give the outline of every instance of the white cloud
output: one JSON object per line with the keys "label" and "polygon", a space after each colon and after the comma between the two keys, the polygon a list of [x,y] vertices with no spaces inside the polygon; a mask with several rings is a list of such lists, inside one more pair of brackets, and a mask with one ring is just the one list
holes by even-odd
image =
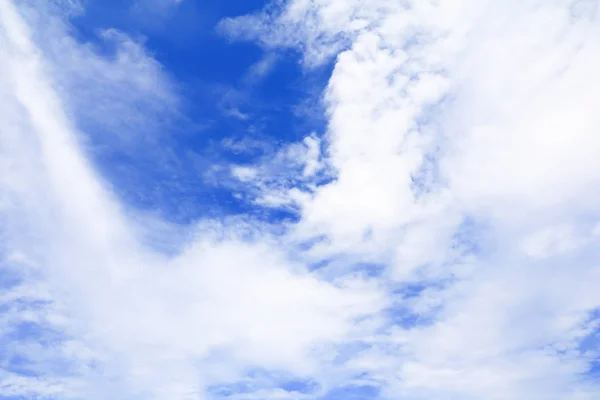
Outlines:
{"label": "white cloud", "polygon": [[574,231],[573,226],[568,226],[558,225],[537,231],[525,237],[522,243],[523,251],[528,255],[535,258],[543,258],[576,250],[587,243],[587,239],[580,234]]}
{"label": "white cloud", "polygon": [[[599,152],[597,104],[600,43],[595,3],[568,0],[487,2],[464,0],[432,2],[297,0],[259,14],[224,21],[220,29],[231,37],[257,40],[272,51],[284,46],[301,50],[308,67],[334,59],[335,67],[324,96],[329,125],[323,140],[313,136],[281,150],[275,157],[257,166],[234,167],[230,172],[249,185],[251,200],[264,205],[296,207],[301,220],[282,235],[271,234],[269,226],[238,220],[200,224],[192,235],[174,235],[182,251],[172,258],[142,245],[131,222],[82,154],[75,125],[65,110],[72,89],[57,95],[56,82],[78,74],[68,70],[61,76],[52,58],[10,2],[0,3],[1,71],[0,201],[7,254],[29,274],[23,286],[16,286],[2,301],[32,297],[52,300],[45,309],[34,304],[5,316],[3,323],[13,327],[22,319],[58,329],[65,338],[47,350],[49,360],[69,362],[75,372],[66,378],[38,359],[42,376],[34,381],[8,373],[0,377],[0,395],[81,395],[87,398],[199,398],[210,386],[238,381],[253,368],[312,380],[321,385],[316,395],[357,382],[378,385],[384,397],[415,399],[594,399],[600,395],[598,384],[586,374],[599,349],[587,344],[598,328],[593,313],[600,305],[598,236],[594,234],[600,214],[597,190],[600,178],[595,159]],[[108,61],[56,30],[74,54],[86,54],[84,65],[101,66],[97,81],[83,86],[100,98],[126,94],[125,103],[165,87],[152,101],[159,107],[171,103],[167,80],[139,44],[117,33],[118,57]],[[260,382],[251,396],[285,398],[291,394]],[[123,71],[139,71],[143,79],[116,93]],[[382,265],[383,272],[371,279],[360,263]],[[155,239],[170,242],[171,228]],[[43,296],[33,294],[37,284],[47,287]],[[323,175],[336,177],[328,183],[318,182]],[[311,273],[309,265],[329,261]]]}
{"label": "white cloud", "polygon": [[274,67],[277,61],[277,56],[273,53],[267,53],[258,61],[249,67],[242,80],[247,84],[254,84],[261,80],[265,78]]}
{"label": "white cloud", "polygon": [[[325,235],[311,250],[314,257],[344,254],[385,263],[393,279],[429,287],[413,300],[397,300],[427,323],[422,326],[391,329],[356,361],[381,381],[390,397],[451,399],[458,398],[595,398],[599,389],[586,375],[593,352],[583,350],[580,344],[592,331],[584,327],[600,301],[591,283],[598,278],[598,255],[593,237],[585,233],[600,217],[596,187],[600,176],[594,165],[599,150],[597,113],[593,112],[600,90],[596,77],[600,44],[595,3],[562,1],[502,2],[449,1],[444,3],[334,1],[292,1],[282,10],[275,7],[264,13],[223,22],[222,29],[233,38],[257,40],[267,47],[293,47],[301,50],[309,67],[335,57],[335,68],[325,95],[329,115],[327,161],[338,178],[302,197],[301,222],[294,228],[301,239]],[[464,235],[466,221],[476,229]]]}
{"label": "white cloud", "polygon": [[[25,285],[42,281],[50,285],[50,304],[58,314],[52,321],[36,320],[35,329],[57,330],[61,337],[46,348],[54,362],[37,369],[35,379],[3,375],[0,396],[72,396],[90,398],[198,398],[209,385],[240,378],[251,368],[284,370],[291,374],[312,374],[323,355],[312,352],[315,346],[332,346],[356,329],[352,321],[384,303],[376,288],[349,287],[351,282],[330,283],[321,281],[289,257],[267,233],[236,223],[203,227],[174,259],[141,246],[134,226],[83,155],[75,125],[65,110],[65,102],[77,102],[77,98],[65,98],[55,90],[55,61],[45,48],[36,48],[37,25],[28,26],[12,2],[0,4],[3,109],[1,129],[2,173],[3,234],[10,235],[11,241],[4,244],[7,252],[25,254],[10,260],[31,259],[37,269],[25,273]],[[162,85],[160,74],[143,75],[147,65],[155,72],[155,62],[142,53],[139,46],[120,36],[121,47],[115,60],[104,59],[55,30],[53,41],[68,43],[70,54],[87,54],[81,66],[76,59],[70,68],[103,65],[86,89],[103,98],[104,90],[112,91],[113,78],[130,68],[141,69],[143,80],[117,93],[131,102]],[[39,307],[39,294],[28,303],[33,313],[48,317],[48,309]],[[70,366],[57,373],[55,363]],[[160,94],[154,101],[169,103]],[[18,312],[16,317],[25,319],[28,313]],[[20,343],[25,338],[18,336],[10,340]],[[74,71],[57,77],[68,79]],[[39,355],[27,354],[38,361]],[[115,111],[114,118],[124,117]]]}
{"label": "white cloud", "polygon": [[[314,180],[329,174],[321,153],[321,140],[314,135],[306,136],[300,143],[293,143],[283,147],[273,154],[268,153],[262,157],[263,161],[256,166],[243,166],[235,165],[230,168],[231,176],[235,179],[244,183],[243,189],[248,199],[263,206],[295,209],[307,198],[307,194],[297,187],[304,184],[308,189],[316,187]],[[232,182],[233,187],[238,187],[237,182]]]}
{"label": "white cloud", "polygon": [[132,0],[130,7],[131,11],[139,18],[144,19],[146,23],[154,23],[150,20],[158,18],[158,19],[165,18],[165,15],[171,12],[179,6],[185,0]]}

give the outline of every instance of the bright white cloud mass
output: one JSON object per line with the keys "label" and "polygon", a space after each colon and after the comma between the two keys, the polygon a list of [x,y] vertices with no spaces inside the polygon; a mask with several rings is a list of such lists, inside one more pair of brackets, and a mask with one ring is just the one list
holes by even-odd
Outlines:
{"label": "bright white cloud mass", "polygon": [[[600,399],[600,78],[600,18],[597,0],[292,0],[267,4],[262,11],[222,19],[213,29],[228,46],[254,43],[267,51],[261,80],[277,70],[277,57],[297,56],[305,75],[332,66],[321,99],[326,122],[321,132],[306,131],[302,140],[272,140],[272,155],[218,164],[192,173],[198,181],[215,176],[252,210],[292,213],[293,219],[260,218],[253,212],[201,217],[184,224],[139,209],[119,196],[121,190],[97,163],[94,136],[100,132],[102,146],[116,149],[130,158],[167,166],[175,181],[182,174],[184,151],[167,152],[161,144],[178,115],[185,113],[185,88],[140,38],[109,26],[98,34],[101,46],[78,37],[69,20],[86,12],[86,1],[2,0],[0,12],[0,399],[372,399],[447,400],[462,399]],[[163,14],[192,0],[160,5]],[[145,163],[130,164],[143,175]],[[179,185],[195,185],[188,178]]]}

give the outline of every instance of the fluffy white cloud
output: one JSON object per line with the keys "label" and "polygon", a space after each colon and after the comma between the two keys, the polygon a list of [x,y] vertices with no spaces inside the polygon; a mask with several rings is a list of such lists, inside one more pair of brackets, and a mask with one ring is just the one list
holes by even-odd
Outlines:
{"label": "fluffy white cloud", "polygon": [[402,328],[392,328],[356,361],[379,379],[391,397],[422,398],[593,398],[599,391],[585,375],[596,352],[582,345],[596,328],[589,322],[600,300],[592,284],[598,277],[597,238],[589,231],[599,217],[597,186],[600,175],[594,166],[599,150],[597,115],[593,110],[600,96],[596,76],[600,43],[595,2],[484,2],[466,1],[426,2],[293,1],[282,9],[274,7],[261,14],[225,21],[221,29],[232,37],[257,40],[267,47],[293,47],[302,51],[309,66],[334,58],[335,67],[324,97],[329,116],[327,163],[337,172],[336,179],[301,198],[301,219],[294,232],[302,238],[325,235],[311,250],[315,257],[354,254],[353,260],[375,260],[386,264],[392,281],[411,282],[427,289],[411,299],[398,299],[399,305],[416,313],[415,322]]}

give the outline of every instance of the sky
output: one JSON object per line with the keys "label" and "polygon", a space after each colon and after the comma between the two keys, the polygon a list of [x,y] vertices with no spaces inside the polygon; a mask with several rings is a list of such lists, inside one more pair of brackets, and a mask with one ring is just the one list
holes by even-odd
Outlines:
{"label": "sky", "polygon": [[600,14],[598,0],[0,0],[0,399],[97,400],[592,400],[600,398],[600,105]]}

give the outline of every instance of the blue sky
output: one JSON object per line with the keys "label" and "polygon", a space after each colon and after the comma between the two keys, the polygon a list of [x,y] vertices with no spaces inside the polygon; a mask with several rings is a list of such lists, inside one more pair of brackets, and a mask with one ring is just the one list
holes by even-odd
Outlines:
{"label": "blue sky", "polygon": [[[253,43],[234,43],[216,32],[215,27],[221,19],[258,11],[264,6],[263,2],[227,2],[216,4],[201,2],[186,2],[161,9],[152,5],[119,1],[86,3],[86,11],[72,19],[73,33],[79,40],[94,44],[96,50],[109,56],[115,49],[98,35],[100,31],[113,28],[143,40],[145,48],[160,65],[173,84],[179,102],[179,110],[168,115],[169,123],[152,141],[168,148],[175,159],[164,159],[162,165],[146,165],[135,167],[136,162],[157,163],[113,151],[122,150],[102,141],[106,136],[105,127],[89,128],[92,145],[109,147],[109,151],[97,152],[98,162],[112,181],[131,179],[116,183],[116,191],[139,207],[164,210],[163,218],[193,220],[211,213],[247,213],[252,211],[231,195],[231,190],[208,183],[198,177],[213,165],[221,163],[251,163],[288,143],[301,140],[307,133],[324,130],[325,122],[320,100],[330,69],[326,66],[310,71],[301,68],[299,53],[293,51],[277,53],[263,49]],[[125,168],[128,174],[120,175]]]}
{"label": "blue sky", "polygon": [[387,399],[425,400],[599,399],[600,220],[599,115],[600,26],[596,0],[419,1],[370,0],[206,1],[186,0],[8,0],[0,3],[0,399],[312,400]]}

